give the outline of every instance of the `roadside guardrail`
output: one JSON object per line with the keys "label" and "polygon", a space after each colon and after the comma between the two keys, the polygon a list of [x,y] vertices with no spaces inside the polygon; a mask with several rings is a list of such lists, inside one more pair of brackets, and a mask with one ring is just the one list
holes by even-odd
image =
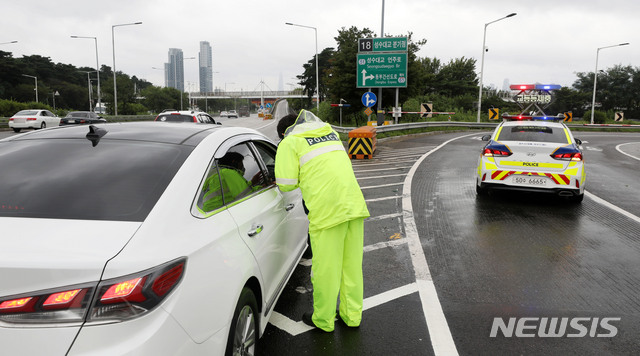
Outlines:
{"label": "roadside guardrail", "polygon": [[[443,121],[441,122],[423,122],[403,123],[390,125],[386,125],[377,127],[377,133],[407,130],[423,128],[452,127],[462,127],[478,129],[492,129],[496,127],[499,122],[482,122],[478,123],[468,122]],[[640,125],[616,124],[565,124],[571,129],[594,129],[594,130],[606,128],[627,129],[635,129],[640,130]],[[332,125],[334,130],[339,133],[347,133],[356,128],[357,127],[342,127]]]}

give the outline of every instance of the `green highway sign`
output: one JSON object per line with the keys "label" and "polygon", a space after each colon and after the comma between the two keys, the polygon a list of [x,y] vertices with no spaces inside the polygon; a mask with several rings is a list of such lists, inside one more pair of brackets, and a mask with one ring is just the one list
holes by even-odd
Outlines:
{"label": "green highway sign", "polygon": [[398,87],[407,88],[407,52],[401,52],[399,53],[366,53],[357,55],[357,88],[389,88]]}
{"label": "green highway sign", "polygon": [[358,40],[358,52],[405,52],[408,50],[407,45],[407,37],[385,37],[381,38],[364,38]]}

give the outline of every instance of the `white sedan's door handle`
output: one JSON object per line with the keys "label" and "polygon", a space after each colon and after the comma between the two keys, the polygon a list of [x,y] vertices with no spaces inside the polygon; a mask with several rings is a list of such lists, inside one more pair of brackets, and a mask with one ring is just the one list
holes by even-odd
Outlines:
{"label": "white sedan's door handle", "polygon": [[290,204],[289,204],[285,206],[285,210],[288,211],[292,210],[295,206],[296,205],[292,203]]}
{"label": "white sedan's door handle", "polygon": [[260,233],[263,229],[263,225],[259,224],[258,225],[254,225],[255,227],[247,233],[249,237],[253,237]]}

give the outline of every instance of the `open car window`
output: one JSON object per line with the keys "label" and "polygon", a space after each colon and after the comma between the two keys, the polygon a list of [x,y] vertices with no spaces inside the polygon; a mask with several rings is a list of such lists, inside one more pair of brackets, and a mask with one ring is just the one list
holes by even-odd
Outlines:
{"label": "open car window", "polygon": [[270,181],[265,175],[260,163],[247,143],[241,143],[232,147],[221,157],[213,160],[201,185],[193,212],[196,216],[205,217],[212,215],[220,208],[243,200],[260,190],[268,186]]}

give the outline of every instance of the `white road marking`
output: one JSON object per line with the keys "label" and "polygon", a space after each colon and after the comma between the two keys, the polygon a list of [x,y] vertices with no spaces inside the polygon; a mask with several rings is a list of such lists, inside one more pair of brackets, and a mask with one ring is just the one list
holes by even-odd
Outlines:
{"label": "white road marking", "polygon": [[309,259],[301,258],[299,265],[305,266],[308,267],[312,265],[312,259]]}
{"label": "white road marking", "polygon": [[401,213],[396,213],[394,214],[378,215],[378,216],[366,218],[365,221],[374,221],[388,219],[399,217],[401,217],[404,215]]}
{"label": "white road marking", "polygon": [[607,207],[633,220],[639,223],[640,223],[640,217],[637,216],[601,198],[585,190],[584,194],[598,203]]}
{"label": "white road marking", "polygon": [[395,247],[406,244],[407,242],[406,238],[402,238],[400,239],[387,241],[365,246],[363,249],[364,252],[368,252],[388,247]]}
{"label": "white road marking", "polygon": [[411,163],[415,162],[415,158],[414,160],[392,160],[392,162],[376,163],[362,162],[362,163],[357,161],[355,162],[352,161],[352,166],[355,168],[377,166],[383,165],[383,166],[387,167],[391,164],[407,163]]}
{"label": "white road marking", "polygon": [[354,169],[355,174],[356,173],[375,172],[391,170],[399,170],[408,169],[412,166],[408,165],[410,166],[405,166],[389,168],[383,168],[367,170],[358,170]]}
{"label": "white road marking", "polygon": [[585,147],[586,150],[591,151],[601,152],[604,150],[600,148],[587,146],[588,147]]}
{"label": "white road marking", "polygon": [[401,182],[398,183],[386,184],[382,185],[372,186],[361,187],[362,190],[367,189],[384,188],[382,187],[396,186],[404,184]]}
{"label": "white road marking", "polygon": [[386,178],[399,177],[403,177],[407,175],[405,174],[397,174],[395,175],[378,176],[368,177],[361,177],[357,178],[357,180],[361,180],[376,179]]}
{"label": "white road marking", "polygon": [[[363,311],[416,292],[418,289],[416,282],[391,290],[382,293],[365,299],[363,306]],[[275,311],[273,311],[269,320],[269,323],[293,336],[296,336],[313,329],[313,327],[307,325],[300,321],[296,322],[281,314]]]}
{"label": "white road marking", "polygon": [[399,196],[388,196],[390,197],[375,198],[369,199],[365,199],[365,200],[367,203],[376,202],[387,200],[392,200],[402,198]]}
{"label": "white road marking", "polygon": [[403,219],[405,226],[405,231],[420,297],[422,303],[423,311],[427,324],[430,338],[435,355],[444,355],[451,356],[458,355],[458,353],[440,303],[437,294],[417,230],[414,218],[411,197],[411,192],[412,180],[415,173],[420,164],[430,155],[454,140],[477,135],[476,133],[451,139],[441,144],[425,154],[419,159],[415,163],[407,175],[403,187],[403,198],[402,202],[403,210]]}
{"label": "white road marking", "polygon": [[640,161],[640,158],[634,156],[623,151],[622,150],[620,147],[625,145],[632,144],[640,144],[640,143],[636,142],[630,142],[628,143],[620,144],[616,146],[616,150],[625,155],[632,158]]}

